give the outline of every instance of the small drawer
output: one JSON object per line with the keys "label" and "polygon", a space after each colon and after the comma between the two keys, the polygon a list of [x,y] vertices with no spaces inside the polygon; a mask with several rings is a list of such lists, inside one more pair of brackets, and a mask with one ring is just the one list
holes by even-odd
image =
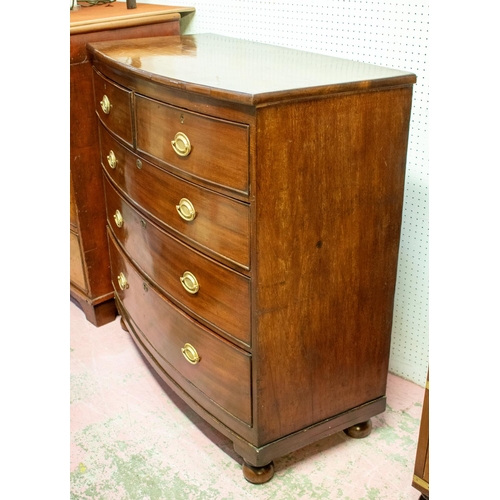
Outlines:
{"label": "small drawer", "polygon": [[115,291],[127,312],[154,350],[153,357],[160,357],[205,395],[230,414],[251,426],[251,356],[247,353],[221,338],[186,315],[153,289],[119,249],[112,235],[109,234],[112,278]]}
{"label": "small drawer", "polygon": [[133,146],[132,117],[132,92],[124,88],[119,86],[106,78],[94,69],[94,85],[95,107],[99,117],[106,127],[130,145]]}
{"label": "small drawer", "polygon": [[208,258],[166,233],[135,210],[111,185],[109,181],[105,180],[106,207],[109,226],[129,256],[146,275],[165,291],[170,298],[193,314],[209,327],[214,327],[249,346],[251,338],[250,323],[250,279]]}
{"label": "small drawer", "polygon": [[245,194],[249,193],[249,125],[231,122],[188,111],[137,95],[136,96],[137,144],[137,149],[174,167],[189,174],[197,179],[202,179],[216,186],[222,186]]}
{"label": "small drawer", "polygon": [[203,252],[208,252],[217,259],[223,259],[245,269],[250,268],[250,214],[249,205],[232,199],[178,178],[140,158],[116,141],[100,123],[101,162],[108,175],[126,195],[158,221],[165,225],[184,241],[194,245]]}

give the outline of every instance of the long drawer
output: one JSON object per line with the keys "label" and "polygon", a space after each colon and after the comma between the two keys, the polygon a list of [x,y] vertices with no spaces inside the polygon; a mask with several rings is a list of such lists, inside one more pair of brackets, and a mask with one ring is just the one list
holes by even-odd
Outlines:
{"label": "long drawer", "polygon": [[122,197],[111,185],[105,176],[105,189],[108,224],[130,257],[141,269],[147,275],[164,290],[166,294],[209,326],[218,328],[230,336],[250,346],[250,279],[243,275],[224,266],[192,249],[147,220]]}
{"label": "long drawer", "polygon": [[190,318],[153,289],[118,247],[111,233],[109,235],[112,279],[115,292],[123,305],[149,343],[160,357],[205,395],[230,414],[251,426],[251,355],[231,344]]}
{"label": "long drawer", "polygon": [[247,194],[249,190],[249,125],[219,119],[162,103],[136,94],[137,149],[165,162],[174,167],[190,174],[197,178]]}
{"label": "long drawer", "polygon": [[200,250],[209,252],[216,257],[238,265],[244,269],[250,269],[250,212],[249,205],[232,199],[178,178],[140,158],[112,137],[100,123],[99,125],[102,165],[109,176],[122,191],[150,215],[173,231],[182,239],[197,246]]}

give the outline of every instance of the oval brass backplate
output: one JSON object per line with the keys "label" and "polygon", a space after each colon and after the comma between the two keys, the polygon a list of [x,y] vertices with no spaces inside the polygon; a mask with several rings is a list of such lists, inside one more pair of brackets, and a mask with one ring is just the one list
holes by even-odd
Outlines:
{"label": "oval brass backplate", "polygon": [[127,280],[122,271],[118,276],[117,278],[119,286],[121,290],[126,290],[124,289],[129,288],[129,285]]}
{"label": "oval brass backplate", "polygon": [[172,146],[176,154],[182,157],[185,157],[189,155],[191,151],[191,144],[189,138],[183,132],[178,132],[175,136],[173,141],[171,141]]}
{"label": "oval brass backplate", "polygon": [[115,214],[114,215],[114,220],[117,227],[120,228],[123,226],[124,221],[122,216],[119,210],[116,210]]}
{"label": "oval brass backplate", "polygon": [[200,287],[200,286],[196,277],[191,272],[187,271],[183,273],[183,275],[180,279],[181,283],[185,290],[191,294],[195,294],[199,291]]}
{"label": "oval brass backplate", "polygon": [[184,346],[181,350],[182,353],[185,358],[188,362],[192,364],[196,364],[200,362],[201,359],[196,350],[191,344],[187,343],[186,342]]}
{"label": "oval brass backplate", "polygon": [[185,198],[181,198],[178,205],[176,205],[176,209],[180,217],[184,220],[189,222],[195,219],[197,214],[193,204],[189,199]]}
{"label": "oval brass backplate", "polygon": [[102,110],[105,114],[109,114],[111,109],[111,104],[109,98],[106,96],[108,95],[103,95],[103,97],[101,101],[100,100],[100,105]]}

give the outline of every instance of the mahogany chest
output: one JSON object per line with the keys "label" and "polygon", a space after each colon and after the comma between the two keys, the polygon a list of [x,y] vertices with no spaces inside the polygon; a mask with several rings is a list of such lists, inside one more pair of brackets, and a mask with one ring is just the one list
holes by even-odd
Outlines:
{"label": "mahogany chest", "polygon": [[88,45],[94,72],[94,91],[104,181],[112,280],[121,321],[149,362],[172,389],[200,415],[233,441],[236,452],[242,457],[245,479],[262,484],[273,476],[273,459],[341,430],[357,438],[370,434],[370,417],[384,411],[412,95],[414,74],[331,57],[209,34],[92,43]]}

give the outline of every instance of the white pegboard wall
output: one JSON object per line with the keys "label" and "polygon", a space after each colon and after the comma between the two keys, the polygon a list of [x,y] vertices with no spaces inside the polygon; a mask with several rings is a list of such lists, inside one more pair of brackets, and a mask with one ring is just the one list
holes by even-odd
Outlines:
{"label": "white pegboard wall", "polygon": [[[429,92],[427,71],[429,22],[429,1],[386,0],[331,0],[309,1],[231,0],[177,0],[175,5],[196,7],[196,13],[183,17],[181,25],[184,34],[208,32],[330,55],[414,72],[417,76],[414,94],[407,163],[406,186],[392,337],[390,371],[424,387],[428,364],[428,117]],[[140,0],[144,3],[171,4],[165,0]]]}

